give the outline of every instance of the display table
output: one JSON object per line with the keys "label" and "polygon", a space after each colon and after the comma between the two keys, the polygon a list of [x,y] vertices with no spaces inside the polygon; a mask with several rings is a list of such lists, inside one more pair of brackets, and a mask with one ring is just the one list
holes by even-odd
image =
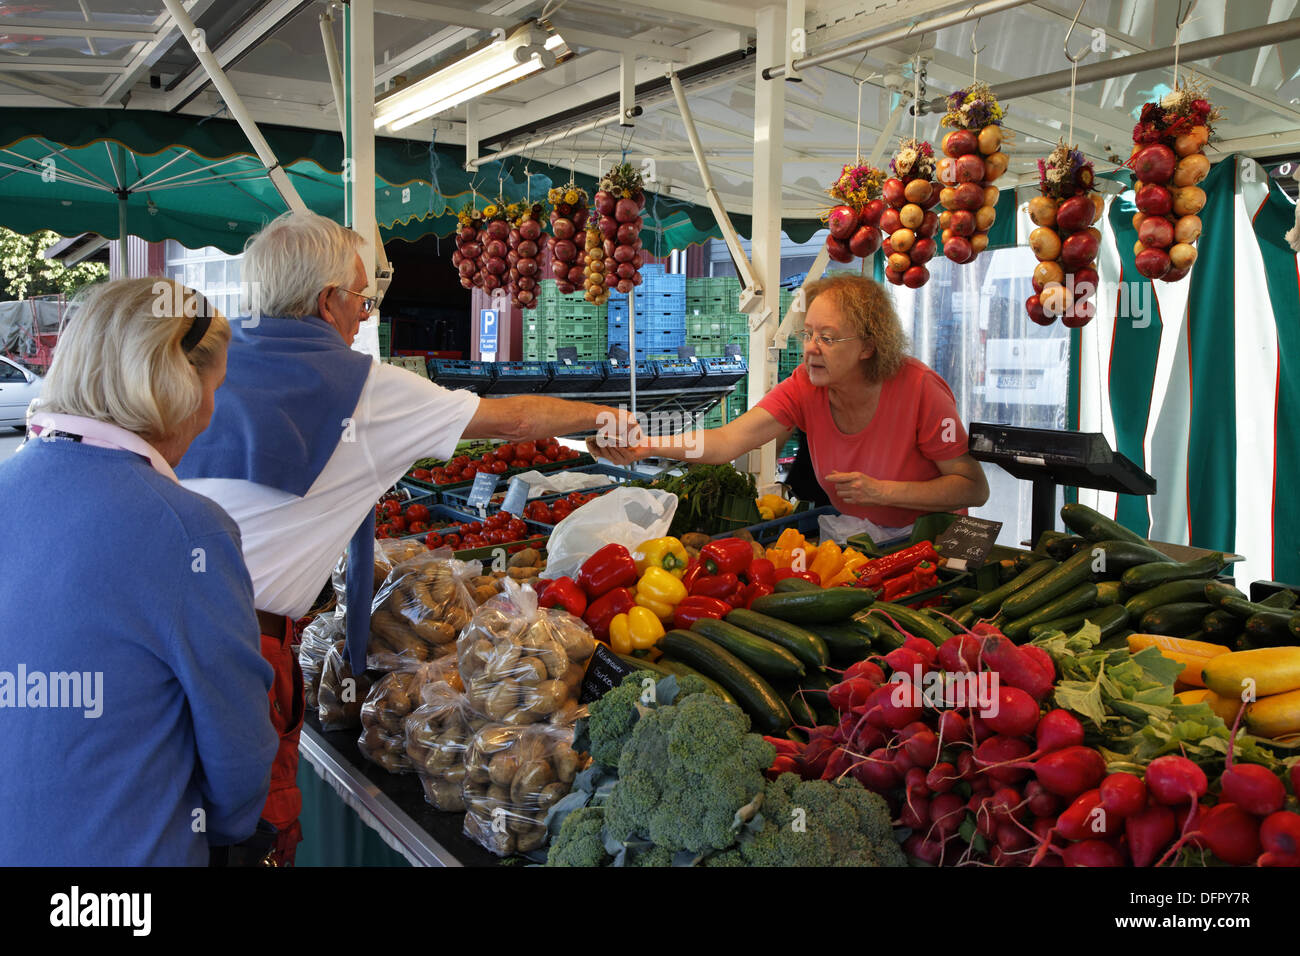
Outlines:
{"label": "display table", "polygon": [[304,723],[300,743],[299,784],[304,793],[303,842],[299,848],[299,865],[401,865],[402,859],[416,866],[497,866],[502,860],[462,835],[463,814],[434,811],[426,802],[417,774],[391,774],[363,758],[357,746],[358,730],[323,732],[316,715],[310,712]]}

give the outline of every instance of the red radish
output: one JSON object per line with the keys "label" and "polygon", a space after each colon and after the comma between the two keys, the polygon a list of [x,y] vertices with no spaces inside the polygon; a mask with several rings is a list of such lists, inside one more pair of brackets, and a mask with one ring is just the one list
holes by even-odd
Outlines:
{"label": "red radish", "polygon": [[1084,739],[1084,729],[1080,721],[1067,711],[1059,708],[1047,712],[1038,722],[1035,732],[1038,754],[1044,754],[1082,744]]}
{"label": "red radish", "polygon": [[1197,800],[1208,791],[1208,781],[1202,769],[1187,758],[1176,755],[1167,755],[1154,759],[1147,767],[1145,781],[1149,795],[1159,803],[1172,806]]}
{"label": "red radish", "polygon": [[1051,693],[1053,679],[1044,673],[1035,659],[1021,653],[1021,649],[1004,636],[996,632],[983,638],[981,659],[990,669],[998,671],[1001,682],[1026,691],[1037,701],[1044,700]]}
{"label": "red radish", "polygon": [[1207,810],[1202,816],[1198,828],[1203,840],[1212,853],[1221,860],[1232,865],[1243,866],[1253,863],[1260,854],[1260,823],[1246,811],[1232,803],[1221,803]]}
{"label": "red radish", "polygon": [[937,794],[947,792],[953,789],[959,781],[960,778],[953,764],[946,762],[939,762],[933,766],[925,778],[925,784],[932,792]]}
{"label": "red radish", "polygon": [[1053,817],[1060,813],[1061,807],[1060,798],[1048,791],[1036,780],[1030,780],[1025,784],[1024,791],[1026,807],[1031,814],[1036,817]]}
{"label": "red radish", "polygon": [[1021,655],[1029,657],[1037,663],[1039,667],[1047,676],[1050,682],[1054,683],[1056,678],[1055,664],[1048,653],[1040,647],[1031,644],[1020,647]]}
{"label": "red radish", "polygon": [[901,775],[892,762],[892,756],[882,747],[869,753],[866,759],[859,760],[853,768],[852,773],[865,788],[881,793],[894,789],[901,781]]}
{"label": "red radish", "polygon": [[938,795],[930,800],[930,821],[936,831],[946,837],[955,834],[960,827],[965,815],[965,801],[956,794],[949,793]]}
{"label": "red radish", "polygon": [[1289,774],[1291,785],[1292,794],[1300,798],[1300,761],[1290,767]]}
{"label": "red radish", "polygon": [[1167,807],[1157,804],[1152,804],[1124,819],[1124,829],[1134,866],[1143,867],[1151,866],[1174,839],[1176,831],[1175,813]]}
{"label": "red radish", "polygon": [[1079,795],[1058,818],[1056,824],[1057,831],[1067,839],[1075,841],[1085,840],[1113,835],[1121,824],[1119,820],[1110,818],[1101,806],[1100,790],[1094,789]]}
{"label": "red radish", "polygon": [[829,705],[839,712],[844,712],[867,701],[876,688],[870,681],[861,677],[854,677],[832,686],[827,693]]}
{"label": "red radish", "polygon": [[1231,756],[1228,767],[1221,776],[1220,785],[1223,799],[1254,815],[1264,817],[1281,810],[1286,800],[1286,791],[1281,779],[1266,768],[1255,764],[1231,764]]}
{"label": "red radish", "polygon": [[895,691],[899,690],[899,685],[886,685],[877,689],[868,703],[868,718],[871,718],[873,703],[878,710],[884,727],[896,730],[920,718],[925,713],[922,706],[912,704],[905,694],[898,694],[899,699],[895,700]]}
{"label": "red radish", "polygon": [[989,808],[996,818],[1007,821],[1013,817],[1023,817],[1027,811],[1022,807],[1023,801],[1020,793],[1013,788],[1003,787],[995,791],[990,801]]}
{"label": "red radish", "polygon": [[1271,852],[1266,852],[1259,857],[1257,865],[1261,867],[1300,867],[1300,856],[1289,857]]}
{"label": "red radish", "polygon": [[851,771],[855,758],[846,750],[839,748],[832,753],[822,774],[822,779],[831,780],[836,779]]}
{"label": "red radish", "polygon": [[1272,814],[1263,821],[1260,830],[1260,838],[1265,850],[1274,854],[1287,857],[1300,856],[1300,814],[1288,811],[1280,811]]}
{"label": "red radish", "polygon": [[930,800],[924,796],[909,797],[901,810],[899,825],[923,832],[929,826]]}
{"label": "red radish", "polygon": [[941,713],[938,724],[938,732],[942,742],[946,745],[958,741],[968,741],[970,736],[970,729],[966,720],[958,712],[949,710]]}
{"label": "red radish", "polygon": [[957,757],[956,768],[960,778],[968,782],[983,778],[973,752],[964,749]]}
{"label": "red radish", "polygon": [[[1027,772],[1022,765],[1016,765],[1032,752],[1028,744],[1016,738],[996,735],[979,744],[975,752],[975,759],[989,777],[1000,783],[1010,784],[1018,782],[1027,776]],[[1013,766],[999,766],[1005,764],[1013,764]]]}
{"label": "red radish", "polygon": [[903,750],[917,767],[931,768],[938,758],[939,744],[938,738],[929,728],[912,736],[903,745]]}
{"label": "red radish", "polygon": [[1103,840],[1091,839],[1067,846],[1063,852],[1064,863],[1068,867],[1122,867],[1127,865],[1122,850]]}
{"label": "red radish", "polygon": [[908,676],[909,681],[917,671],[924,674],[929,668],[926,660],[921,655],[911,648],[905,646],[894,649],[884,656],[884,661],[896,672],[900,672]]}
{"label": "red radish", "polygon": [[944,854],[944,845],[942,841],[937,839],[927,839],[919,832],[911,835],[903,842],[902,847],[905,854],[927,864],[934,866],[940,865]]}
{"label": "red radish", "polygon": [[969,723],[973,740],[976,744],[980,744],[991,737],[997,734],[977,713],[972,713]]}
{"label": "red radish", "polygon": [[916,764],[905,749],[901,748],[893,752],[892,761],[895,768],[900,774],[905,774],[912,769],[923,769]]}
{"label": "red radish", "polygon": [[1039,721],[1037,702],[1025,691],[1015,687],[1001,687],[992,713],[982,719],[997,733],[1012,736],[1019,736],[1031,733]]}
{"label": "red radish", "polygon": [[878,686],[884,682],[885,676],[883,671],[875,662],[865,660],[853,664],[844,671],[844,678],[863,678]]}
{"label": "red radish", "polygon": [[905,795],[910,799],[914,796],[928,796],[929,792],[926,782],[927,773],[923,768],[915,766],[907,770],[904,776],[904,785]]}
{"label": "red radish", "polygon": [[860,753],[867,753],[884,746],[889,741],[885,731],[863,722],[856,734],[850,736],[854,749]]}
{"label": "red radish", "polygon": [[923,658],[926,664],[926,669],[933,668],[938,656],[938,647],[929,641],[918,637],[910,636],[905,639],[903,647],[915,652]]}
{"label": "red radish", "polygon": [[1067,798],[1072,797],[1098,786],[1105,774],[1105,761],[1097,751],[1082,745],[1048,753],[1031,764],[1038,780],[1048,791]]}
{"label": "red radish", "polygon": [[958,634],[948,639],[938,650],[938,663],[944,670],[954,673],[961,673],[967,671],[979,671],[980,642],[969,634]]}
{"label": "red radish", "polygon": [[1111,773],[1102,780],[1099,788],[1103,807],[1107,813],[1120,817],[1127,817],[1139,812],[1147,806],[1146,786],[1140,778],[1130,773]]}

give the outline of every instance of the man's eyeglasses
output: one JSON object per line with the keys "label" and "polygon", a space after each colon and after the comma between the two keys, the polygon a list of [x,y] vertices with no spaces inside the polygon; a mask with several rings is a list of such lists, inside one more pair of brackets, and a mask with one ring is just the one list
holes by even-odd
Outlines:
{"label": "man's eyeglasses", "polygon": [[807,330],[801,330],[799,334],[805,347],[815,338],[820,346],[827,347],[839,342],[847,341],[860,338],[857,336],[849,336],[838,338],[832,338],[823,333],[815,336]]}
{"label": "man's eyeglasses", "polygon": [[365,314],[369,315],[373,310],[377,301],[376,297],[367,296],[363,293],[354,291],[339,287],[339,291],[363,298],[363,309]]}

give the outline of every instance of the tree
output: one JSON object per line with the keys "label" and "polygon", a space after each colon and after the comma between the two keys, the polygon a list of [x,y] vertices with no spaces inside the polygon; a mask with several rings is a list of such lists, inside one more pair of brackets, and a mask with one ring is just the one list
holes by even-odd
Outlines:
{"label": "tree", "polygon": [[102,263],[85,262],[69,267],[57,260],[44,258],[41,253],[61,240],[53,231],[42,230],[27,237],[0,226],[0,270],[3,274],[3,282],[0,286],[0,301],[16,300],[39,295],[63,293],[70,294],[85,285],[105,278],[109,272]]}

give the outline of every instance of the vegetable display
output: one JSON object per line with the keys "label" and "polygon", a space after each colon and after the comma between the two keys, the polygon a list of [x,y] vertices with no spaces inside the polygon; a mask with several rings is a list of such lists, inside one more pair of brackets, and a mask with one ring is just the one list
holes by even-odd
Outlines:
{"label": "vegetable display", "polygon": [[526,309],[535,309],[537,305],[537,290],[540,277],[539,257],[544,239],[541,226],[542,204],[517,203],[508,207],[507,214],[510,224],[507,258],[508,267],[506,288],[510,294],[512,303]]}
{"label": "vegetable display", "polygon": [[507,207],[503,199],[487,205],[482,212],[482,231],[478,240],[482,250],[478,259],[481,282],[474,282],[491,295],[495,289],[505,289],[508,277],[508,243],[511,227],[507,215]]}
{"label": "vegetable display", "polygon": [[584,284],[588,252],[584,240],[589,214],[586,192],[571,182],[567,186],[551,189],[547,195],[552,207],[549,218],[551,233],[552,273],[557,282],[557,292],[568,295]]}
{"label": "vegetable display", "polygon": [[886,207],[880,196],[884,174],[878,169],[869,165],[859,163],[844,165],[840,176],[828,191],[838,204],[831,208],[827,216],[829,233],[825,245],[831,259],[842,263],[852,262],[855,257],[866,258],[875,253],[882,246],[881,220]]}
{"label": "vegetable display", "polygon": [[933,181],[936,168],[932,148],[929,143],[912,139],[904,139],[891,162],[892,177],[882,183],[882,197],[887,206],[880,214],[879,227],[884,236],[882,249],[886,257],[885,278],[893,284],[919,288],[928,282],[930,275],[926,265],[936,253],[938,246],[934,238],[940,227],[939,215],[932,210],[940,200],[940,186]]}
{"label": "vegetable display", "polygon": [[1034,292],[1025,303],[1030,320],[1040,325],[1051,325],[1058,317],[1067,328],[1086,326],[1095,313],[1095,297],[1099,276],[1095,259],[1100,248],[1101,232],[1094,225],[1102,216],[1104,204],[1101,196],[1094,191],[1093,165],[1077,150],[1061,142],[1045,161],[1039,160],[1040,194],[1029,201],[1029,214],[1036,227],[1029,235],[1029,244],[1038,261],[1032,276]]}
{"label": "vegetable display", "polygon": [[604,254],[604,277],[606,286],[624,294],[630,293],[634,287],[641,284],[640,268],[643,262],[640,234],[643,224],[641,213],[646,203],[641,175],[631,164],[623,163],[613,167],[601,180],[593,201]]}
{"label": "vegetable display", "polygon": [[597,223],[589,221],[583,234],[584,239],[583,262],[583,287],[584,297],[587,302],[598,305],[605,305],[608,301],[610,292],[606,280],[606,266],[602,233]]}
{"label": "vegetable display", "polygon": [[482,232],[482,218],[472,201],[465,204],[458,214],[458,229],[455,239],[455,249],[451,256],[452,264],[458,271],[461,285],[465,288],[483,287],[483,274],[479,261],[483,253],[483,242],[486,238]]}
{"label": "vegetable display", "polygon": [[940,217],[944,255],[958,265],[968,263],[987,247],[989,230],[995,221],[998,190],[992,184],[1006,172],[1010,158],[1000,150],[1003,139],[1001,124],[1003,110],[987,84],[977,82],[948,96],[948,110],[939,122],[941,126],[955,128],[944,136],[941,145],[944,156],[937,163],[937,176],[942,186],[939,202],[945,207]]}

